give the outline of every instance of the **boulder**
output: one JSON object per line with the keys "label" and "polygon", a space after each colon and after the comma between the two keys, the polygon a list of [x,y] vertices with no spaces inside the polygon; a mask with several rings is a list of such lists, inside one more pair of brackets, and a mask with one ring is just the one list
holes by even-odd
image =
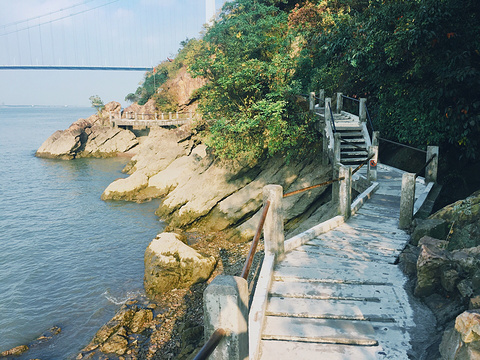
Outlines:
{"label": "boulder", "polygon": [[184,156],[176,159],[165,169],[149,178],[148,183],[148,187],[153,191],[155,191],[157,197],[159,197],[167,194],[177,187],[178,184],[187,182],[194,175],[194,171],[199,164],[199,158],[194,155]]}
{"label": "boulder", "polygon": [[480,217],[480,190],[465,199],[456,202],[443,208],[431,216],[430,219],[441,219],[447,221],[451,226],[451,231],[449,237],[450,242],[449,249],[458,249],[462,248],[475,247],[480,245],[480,223],[478,220]]}
{"label": "boulder", "polygon": [[[101,327],[92,340],[82,351],[76,359],[82,359],[86,354],[88,358],[92,358],[93,354],[99,352],[111,354],[122,355],[137,347],[138,343],[135,339],[139,339],[145,337],[145,331],[148,330],[153,319],[153,313],[151,309],[147,307],[143,307],[137,300],[131,300],[124,304],[111,320]],[[105,358],[101,356],[98,358]]]}
{"label": "boulder", "polygon": [[18,356],[29,350],[29,347],[26,345],[21,345],[8,350],[4,351],[0,353],[0,357]]}
{"label": "boulder", "polygon": [[417,262],[417,283],[415,289],[415,295],[421,297],[430,295],[437,291],[438,287],[441,283],[441,279],[440,277],[441,271],[450,266],[450,256],[448,252],[432,244],[421,245],[420,252]]}
{"label": "boulder", "polygon": [[455,323],[455,327],[446,331],[444,334],[440,348],[442,359],[449,360],[476,360],[480,359],[480,313],[475,310],[468,310],[457,316]]}
{"label": "boulder", "polygon": [[147,176],[140,172],[138,172],[126,178],[118,179],[111,183],[104,191],[101,196],[101,200],[132,200],[136,199],[138,192],[147,187],[148,183],[148,179]]}
{"label": "boulder", "polygon": [[[170,190],[170,183],[168,179],[162,184],[161,176],[172,177],[166,172],[153,179],[150,186],[149,179],[158,174],[164,170],[177,159],[185,156],[187,151],[186,149],[190,147],[186,139],[191,133],[187,126],[182,127],[174,130],[169,130],[161,128],[152,128],[149,134],[135,149],[136,153],[124,169],[131,177],[124,179],[118,179],[107,187],[102,196],[102,200],[113,200],[144,201],[164,195],[164,189]],[[187,160],[197,159],[197,155],[192,155],[192,159]],[[186,173],[179,169],[182,175]]]}
{"label": "boulder", "polygon": [[98,126],[94,126],[85,130],[85,131],[88,136],[83,149],[76,157],[103,157],[114,156],[119,153],[123,153],[128,151],[139,143],[135,135],[130,131],[119,128],[115,128]]}
{"label": "boulder", "polygon": [[206,281],[210,276],[215,268],[216,262],[215,257],[204,257],[196,251],[179,240],[180,238],[177,234],[171,233],[162,233],[155,238],[146,249],[144,258],[145,266],[144,286],[148,295],[153,296],[160,294],[175,288],[185,288],[199,282]]}
{"label": "boulder", "polygon": [[413,245],[417,245],[420,239],[424,236],[428,236],[439,239],[445,239],[447,235],[448,231],[448,224],[446,220],[440,219],[427,219],[423,220],[419,220],[417,225],[414,230],[411,236],[411,242]]}

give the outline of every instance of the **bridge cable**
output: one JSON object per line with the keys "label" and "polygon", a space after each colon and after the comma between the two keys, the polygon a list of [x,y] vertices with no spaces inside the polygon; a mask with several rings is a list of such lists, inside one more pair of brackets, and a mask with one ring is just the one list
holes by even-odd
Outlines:
{"label": "bridge cable", "polygon": [[[44,25],[50,23],[55,22],[69,18],[81,14],[106,6],[119,1],[120,0],[111,0],[110,2],[91,8],[74,13],[67,15],[48,21],[38,24],[40,25]],[[16,31],[11,31],[0,34],[0,36],[10,35],[11,34],[22,31],[27,30],[35,26],[37,25],[33,26],[29,26],[19,29],[14,30]]]}
{"label": "bridge cable", "polygon": [[95,1],[97,0],[87,0],[80,3],[78,3],[69,7],[60,9],[52,12],[41,15],[40,15],[23,20],[21,20],[3,25],[1,25],[1,27],[6,28],[11,26],[16,25],[34,20],[35,20],[57,13],[86,4],[89,2]]}
{"label": "bridge cable", "polygon": [[38,25],[39,29],[40,46],[41,56],[41,61],[42,65],[44,65],[43,50],[43,44],[41,31],[41,27],[42,26]]}

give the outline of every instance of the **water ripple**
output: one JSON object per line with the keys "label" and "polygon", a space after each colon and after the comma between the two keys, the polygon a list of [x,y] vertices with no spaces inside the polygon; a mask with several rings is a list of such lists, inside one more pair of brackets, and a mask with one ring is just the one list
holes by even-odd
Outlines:
{"label": "water ripple", "polygon": [[92,109],[36,108],[0,109],[0,122],[2,126],[2,143],[0,147],[0,164],[2,171],[0,182],[0,325],[0,351],[30,342],[54,325],[60,325],[63,331],[46,346],[40,346],[27,353],[24,359],[37,358],[60,359],[71,358],[91,339],[100,326],[111,318],[118,306],[132,296],[142,294],[143,264],[143,252],[150,241],[163,227],[153,213],[159,202],[139,204],[122,202],[101,202],[100,196],[105,187],[116,178],[123,176],[120,171],[125,163],[125,159],[84,159],[69,161],[38,159],[33,156],[36,148],[55,130],[65,128],[76,119],[90,114]]}

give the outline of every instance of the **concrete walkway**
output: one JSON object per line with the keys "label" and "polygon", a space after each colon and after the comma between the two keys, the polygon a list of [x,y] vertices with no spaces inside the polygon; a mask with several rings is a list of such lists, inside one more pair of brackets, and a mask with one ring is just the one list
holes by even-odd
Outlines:
{"label": "concrete walkway", "polygon": [[[369,201],[345,223],[330,231],[287,253],[284,260],[275,267],[266,312],[266,318],[260,346],[261,359],[316,359],[341,360],[388,359],[408,359],[407,353],[411,347],[408,329],[414,325],[410,306],[403,286],[406,280],[396,263],[399,255],[409,239],[409,235],[398,229],[402,171],[379,164],[378,175],[379,188]],[[417,197],[425,189],[424,185],[417,181]]]}

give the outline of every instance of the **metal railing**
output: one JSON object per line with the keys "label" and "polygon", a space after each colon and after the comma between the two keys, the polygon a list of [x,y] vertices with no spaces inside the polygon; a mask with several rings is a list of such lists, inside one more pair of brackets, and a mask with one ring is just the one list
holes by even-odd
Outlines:
{"label": "metal railing", "polygon": [[329,185],[339,181],[345,180],[345,177],[338,177],[340,178],[330,180],[316,185],[311,186],[301,189],[297,190],[287,193],[284,194],[283,197],[284,198],[294,195],[310,190],[321,187]]}
{"label": "metal railing", "polygon": [[416,174],[415,172],[415,178],[417,178],[428,166],[432,161],[436,158],[437,154],[433,154],[419,171],[418,170]]}
{"label": "metal railing", "polygon": [[335,134],[336,132],[336,128],[334,119],[333,115],[333,111],[332,111],[330,103],[328,103],[328,110],[330,113],[331,120],[333,133]]}
{"label": "metal railing", "polygon": [[426,155],[427,151],[411,146],[394,141],[390,140],[381,137],[377,138],[382,141],[383,141],[400,146],[407,148],[424,153],[425,153]]}
{"label": "metal railing", "polygon": [[213,352],[220,342],[227,334],[225,330],[223,329],[216,329],[212,335],[209,339],[197,354],[194,358],[194,360],[203,360],[208,358]]}
{"label": "metal railing", "polygon": [[365,108],[368,122],[370,126],[371,132],[370,136],[371,134],[371,137],[374,131],[375,131],[374,128],[373,124],[368,108],[368,107],[365,103]]}
{"label": "metal railing", "polygon": [[375,158],[375,154],[372,154],[360,164],[352,171],[352,175],[359,171],[362,167],[368,163],[374,156]]}

